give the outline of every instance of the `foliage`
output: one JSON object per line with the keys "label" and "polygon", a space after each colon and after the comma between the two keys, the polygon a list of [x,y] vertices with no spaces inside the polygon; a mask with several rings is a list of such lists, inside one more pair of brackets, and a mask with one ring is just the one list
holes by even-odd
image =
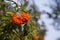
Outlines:
{"label": "foliage", "polygon": [[[37,12],[35,13],[32,12],[32,10],[26,10],[26,6],[28,5],[24,4],[26,3],[19,5],[13,1],[11,2],[13,2],[17,5],[13,7],[8,3],[7,4],[4,0],[0,0],[0,40],[38,40],[42,39],[40,35],[37,33],[39,33],[37,29],[39,27],[37,22],[38,18],[37,18],[39,14]],[[25,0],[25,2],[26,2],[26,1]],[[19,7],[20,7],[20,8],[19,9]],[[17,9],[16,10],[16,8],[17,8]],[[32,15],[32,13],[33,13],[33,14]]]}

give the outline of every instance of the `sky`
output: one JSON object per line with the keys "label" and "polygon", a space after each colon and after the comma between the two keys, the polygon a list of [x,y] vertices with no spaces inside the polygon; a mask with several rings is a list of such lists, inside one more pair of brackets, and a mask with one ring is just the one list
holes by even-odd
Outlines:
{"label": "sky", "polygon": [[[38,21],[40,25],[42,22],[42,20],[45,24],[47,32],[46,33],[46,34],[44,38],[44,40],[58,40],[56,39],[60,38],[60,31],[57,31],[52,24],[54,21],[52,18],[48,18],[48,15],[46,14],[47,12],[51,14],[53,14],[53,8],[52,10],[53,6],[55,9],[56,7],[57,6],[55,1],[53,0],[35,0],[35,5],[38,7],[39,11],[40,13],[41,11],[40,18]],[[51,7],[52,5],[52,9]],[[43,1],[44,1],[44,2],[43,3]],[[44,11],[46,12],[43,12]]]}

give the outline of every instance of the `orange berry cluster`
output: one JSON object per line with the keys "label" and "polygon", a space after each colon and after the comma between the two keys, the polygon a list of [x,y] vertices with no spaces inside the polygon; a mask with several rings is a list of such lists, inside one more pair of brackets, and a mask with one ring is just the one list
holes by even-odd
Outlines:
{"label": "orange berry cluster", "polygon": [[11,17],[10,22],[14,24],[22,24],[30,19],[30,15],[24,12],[23,12],[19,15],[18,15],[14,13],[11,15]]}

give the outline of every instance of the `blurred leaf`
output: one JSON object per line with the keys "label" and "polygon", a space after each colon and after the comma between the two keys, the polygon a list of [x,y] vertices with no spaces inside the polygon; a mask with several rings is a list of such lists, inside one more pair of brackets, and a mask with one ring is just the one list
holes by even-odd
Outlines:
{"label": "blurred leaf", "polygon": [[0,26],[3,27],[7,25],[8,24],[4,23]]}
{"label": "blurred leaf", "polygon": [[5,0],[0,0],[0,2],[3,2]]}
{"label": "blurred leaf", "polygon": [[10,15],[14,12],[7,12],[8,15]]}
{"label": "blurred leaf", "polygon": [[10,18],[6,17],[4,17],[0,20],[8,20]]}

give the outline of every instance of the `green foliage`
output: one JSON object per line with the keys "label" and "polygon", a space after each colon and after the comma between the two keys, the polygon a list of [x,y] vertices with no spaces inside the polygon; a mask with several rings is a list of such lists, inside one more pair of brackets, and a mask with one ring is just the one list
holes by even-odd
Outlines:
{"label": "green foliage", "polygon": [[[21,8],[18,8],[18,6],[15,6],[15,7],[14,6],[12,10],[8,10],[11,9],[10,7],[12,7],[11,5],[9,5],[8,4],[4,2],[4,0],[0,0],[0,3],[1,3],[0,10],[1,10],[0,12],[2,15],[0,15],[1,17],[0,17],[0,40],[33,40],[32,36],[36,35],[37,34],[39,33],[37,29],[39,27],[37,21],[39,19],[37,17],[39,17],[39,14],[37,12],[35,13],[32,12],[32,9],[28,11],[28,10],[26,10],[26,4],[22,4],[22,5],[20,5]],[[26,12],[30,14],[30,20],[29,20],[23,24],[20,24],[20,25],[15,25],[15,24],[13,24],[10,22],[11,15],[12,13],[16,13],[17,14],[17,11],[19,14],[20,12]],[[15,12],[13,11],[12,10],[14,9],[15,10]],[[16,9],[17,7],[18,9]],[[40,40],[40,37],[39,40]],[[1,11],[3,11],[1,12]],[[9,8],[9,9],[8,8]]]}

